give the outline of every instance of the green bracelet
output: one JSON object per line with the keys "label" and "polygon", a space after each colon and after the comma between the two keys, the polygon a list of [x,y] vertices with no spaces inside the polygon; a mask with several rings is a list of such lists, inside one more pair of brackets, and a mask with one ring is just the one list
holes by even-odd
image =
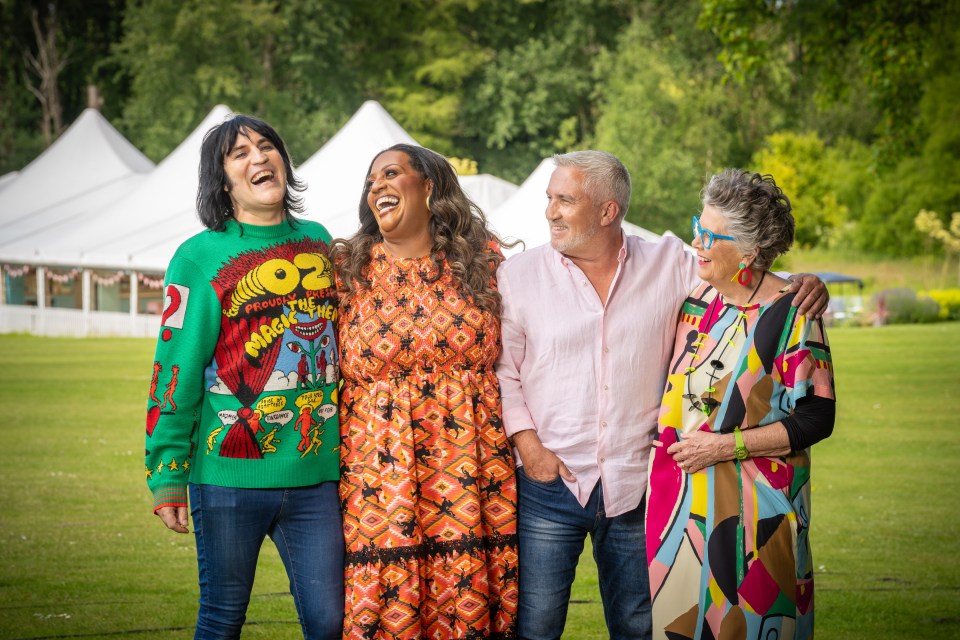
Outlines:
{"label": "green bracelet", "polygon": [[735,456],[737,460],[744,460],[748,458],[749,454],[745,446],[742,433],[739,427],[735,427],[734,431],[735,443]]}

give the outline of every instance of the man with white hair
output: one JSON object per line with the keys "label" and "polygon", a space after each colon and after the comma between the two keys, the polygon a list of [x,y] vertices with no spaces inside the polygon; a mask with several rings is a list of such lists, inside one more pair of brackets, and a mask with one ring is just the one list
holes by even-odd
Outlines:
{"label": "man with white hair", "polygon": [[[653,243],[623,233],[621,227],[630,199],[630,173],[616,157],[603,151],[580,151],[555,156],[556,168],[548,185],[546,217],[551,229],[551,243],[509,258],[499,269],[498,282],[503,301],[502,326],[503,352],[496,366],[502,392],[504,425],[518,456],[520,601],[518,614],[519,638],[559,639],[564,628],[571,587],[586,535],[591,534],[607,628],[612,639],[651,637],[650,598],[644,536],[644,497],[650,444],[654,435],[678,313],[685,297],[698,281],[696,259],[675,236]],[[826,303],[826,289],[816,278],[807,275],[799,284],[800,312],[819,312]]]}

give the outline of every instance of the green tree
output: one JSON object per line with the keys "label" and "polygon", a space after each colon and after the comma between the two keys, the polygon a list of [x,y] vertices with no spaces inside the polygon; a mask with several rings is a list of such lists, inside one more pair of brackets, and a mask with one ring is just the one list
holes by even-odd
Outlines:
{"label": "green tree", "polygon": [[846,182],[851,173],[861,180],[869,174],[869,154],[865,148],[851,141],[841,146],[843,153],[829,147],[814,133],[800,134],[789,131],[768,136],[766,146],[755,154],[751,164],[758,172],[771,174],[790,199],[796,224],[795,241],[800,246],[838,246],[845,242],[850,210],[845,201],[861,202],[860,193],[856,188],[852,191]]}
{"label": "green tree", "polygon": [[617,53],[601,56],[597,64],[604,88],[599,107],[601,114],[596,126],[595,146],[612,152],[622,160],[631,172],[633,184],[631,206],[627,218],[658,233],[667,229],[686,238],[690,215],[695,214],[704,177],[729,162],[736,143],[729,106],[730,98],[716,77],[711,78],[709,58],[705,67],[698,61],[687,58],[675,41],[656,36],[645,21],[635,20],[621,36]]}
{"label": "green tree", "polygon": [[478,31],[491,22],[500,3],[489,0],[421,0],[401,3],[358,3],[354,10],[352,32],[361,36],[354,40],[350,61],[358,70],[364,95],[380,100],[418,141],[442,153],[450,154],[458,151],[453,140],[460,133],[460,114],[465,94],[464,83],[486,64],[492,54],[482,41]]}
{"label": "green tree", "polygon": [[277,3],[277,11],[285,28],[275,39],[276,52],[272,60],[271,90],[264,93],[262,111],[254,111],[276,125],[288,144],[296,162],[304,161],[335,133],[363,101],[356,73],[349,63],[351,31],[361,32],[351,25],[352,12],[350,4],[332,0],[285,0]]}
{"label": "green tree", "polygon": [[879,177],[876,188],[866,201],[858,235],[860,247],[871,251],[895,255],[912,255],[929,250],[926,235],[914,227],[916,212],[922,209],[943,212],[960,211],[960,77],[945,67],[943,75],[929,83],[920,107],[920,117],[917,123],[920,142],[919,153],[901,159],[895,167],[883,172]]}
{"label": "green tree", "polygon": [[348,97],[355,95],[348,72],[336,70],[342,61],[341,46],[349,17],[334,0],[292,0],[282,3],[271,0],[157,0],[129,5],[124,22],[124,36],[114,49],[114,59],[130,78],[130,94],[123,111],[122,126],[154,160],[162,158],[219,102],[238,112],[251,113],[271,121],[289,142],[295,161],[302,161],[328,138],[345,119]]}
{"label": "green tree", "polygon": [[464,103],[460,118],[463,133],[460,141],[467,149],[467,155],[477,158],[485,169],[515,180],[523,179],[545,156],[583,146],[592,136],[597,115],[594,88],[598,80],[594,67],[596,57],[616,45],[617,34],[629,23],[629,3],[621,0],[570,0],[563,3],[534,0],[521,3],[499,2],[504,14],[496,14],[488,22],[501,15],[510,28],[491,26],[479,36],[494,45],[490,62],[469,80],[467,90],[471,97]]}
{"label": "green tree", "polygon": [[261,114],[272,89],[272,64],[276,40],[286,25],[270,2],[246,0],[236,3],[225,0],[156,0],[129,5],[124,22],[125,36],[115,49],[116,59],[130,75],[131,95],[124,108],[122,128],[138,140],[143,151],[154,160],[160,160],[218,103],[225,103],[233,109]]}
{"label": "green tree", "polygon": [[27,58],[40,59],[37,40],[30,14],[35,15],[42,34],[50,33],[58,55],[66,64],[56,77],[59,117],[63,129],[73,121],[87,105],[87,85],[95,85],[105,100],[103,107],[108,116],[119,112],[119,92],[112,73],[102,62],[109,52],[110,43],[119,37],[123,11],[123,0],[92,0],[82,3],[47,0],[0,0],[0,174],[19,169],[29,163],[48,143],[41,134],[42,107],[28,88],[28,83],[36,87],[39,77],[28,67]]}
{"label": "green tree", "polygon": [[821,102],[849,99],[851,88],[863,83],[870,104],[881,116],[877,121],[878,147],[883,158],[891,162],[914,149],[915,132],[913,125],[918,105],[931,71],[930,63],[945,40],[952,38],[957,26],[958,5],[950,0],[916,0],[909,2],[890,2],[883,0],[817,3],[796,0],[753,2],[746,0],[702,0],[703,10],[698,23],[717,37],[724,47],[719,56],[730,77],[742,84],[754,82],[757,74],[779,58],[789,59],[797,86],[814,86]]}
{"label": "green tree", "polygon": [[[920,210],[915,219],[915,225],[917,229],[942,246],[947,255],[944,265],[944,273],[949,265],[951,256],[960,256],[960,212],[954,212],[951,217],[949,227],[944,225],[940,216],[935,212]],[[960,273],[958,273],[958,284],[960,284]]]}

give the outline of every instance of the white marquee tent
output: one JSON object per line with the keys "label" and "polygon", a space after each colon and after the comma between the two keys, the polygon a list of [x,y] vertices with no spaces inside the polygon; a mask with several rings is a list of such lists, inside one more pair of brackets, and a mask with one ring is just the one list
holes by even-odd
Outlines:
{"label": "white marquee tent", "polygon": [[194,213],[198,180],[197,171],[200,144],[205,133],[231,113],[227,107],[220,105],[212,110],[198,127],[147,176],[136,188],[109,204],[84,216],[82,223],[71,230],[62,226],[46,237],[32,237],[0,248],[0,259],[40,264],[162,272],[179,243],[202,229]]}
{"label": "white marquee tent", "polygon": [[307,216],[324,224],[333,237],[348,237],[356,231],[359,225],[357,216],[358,206],[368,168],[375,154],[397,143],[418,144],[392,117],[378,102],[370,100],[364,103],[343,127],[319,150],[299,167],[295,173],[307,183],[308,188],[304,195]]}
{"label": "white marquee tent", "polygon": [[[183,142],[156,167],[119,134],[94,110],[88,110],[55,145],[11,181],[0,199],[0,261],[10,263],[163,272],[178,244],[202,228],[195,214],[198,151],[204,134],[231,113],[225,105],[216,106]],[[324,223],[334,236],[347,236],[355,230],[357,205],[368,164],[379,150],[400,142],[417,144],[378,103],[369,100],[327,144],[296,171],[309,186],[304,195],[308,217]],[[516,190],[516,186],[492,175],[462,177],[463,188],[480,207],[489,211]],[[120,166],[125,156],[113,150],[126,153],[137,173],[128,168],[124,176]],[[29,193],[38,193],[53,203],[41,200],[29,210]],[[50,176],[69,175],[69,183],[50,182]],[[104,139],[96,144],[88,138],[97,133]],[[74,165],[85,170],[69,173]],[[99,185],[90,174],[102,177]]]}
{"label": "white marquee tent", "polygon": [[9,185],[20,173],[17,171],[13,171],[0,176],[0,190],[3,190],[5,186]]}
{"label": "white marquee tent", "polygon": [[[5,304],[4,278],[0,278],[0,331],[32,331],[37,333],[153,335],[158,316],[139,313],[146,301],[138,298],[138,285],[151,286],[155,305],[159,279],[179,243],[202,229],[195,212],[199,150],[204,134],[231,113],[225,105],[216,106],[183,142],[156,167],[117,132],[97,111],[87,109],[59,140],[22,171],[0,177],[0,261],[10,276],[36,270],[37,307]],[[398,143],[418,144],[378,103],[368,100],[333,138],[296,170],[308,187],[304,194],[307,218],[324,223],[334,237],[350,236],[357,228],[357,207],[368,165],[377,152]],[[544,215],[546,186],[554,165],[548,158],[520,187],[489,174],[460,177],[465,192],[487,215],[493,227],[503,236],[522,239],[529,248],[550,240]],[[82,309],[45,309],[46,278],[75,278],[82,273]],[[105,307],[93,302],[94,284],[119,283],[127,290],[129,313],[90,312]],[[626,232],[656,240],[657,235],[625,222]],[[67,312],[82,313],[82,323]]]}
{"label": "white marquee tent", "polygon": [[460,176],[459,180],[461,187],[465,193],[488,217],[498,207],[509,199],[517,192],[518,186],[501,178],[488,174],[481,174],[468,176]]}
{"label": "white marquee tent", "polygon": [[[378,102],[370,100],[364,103],[338,133],[297,169],[296,173],[308,186],[304,196],[307,216],[323,223],[334,237],[349,237],[359,228],[358,207],[369,165],[378,152],[396,144],[419,145]],[[500,204],[516,190],[517,186],[490,174],[460,177],[461,186],[470,198],[485,212]]]}
{"label": "white marquee tent", "polygon": [[198,166],[202,141],[208,131],[231,115],[231,110],[223,105],[217,105],[191,133],[157,167],[142,187],[106,210],[98,224],[105,227],[120,220],[132,218],[135,222],[118,224],[115,231],[104,231],[100,240],[90,243],[83,256],[83,265],[121,265],[126,268],[157,273],[164,271],[177,247],[184,241],[204,229],[196,214],[196,200],[198,184]]}
{"label": "white marquee tent", "polygon": [[[153,163],[123,137],[96,110],[86,109],[58,140],[21,171],[4,176],[0,189],[0,262],[5,266],[0,275],[0,330],[10,330],[61,333],[54,318],[44,313],[47,278],[62,277],[47,270],[48,264],[35,260],[36,247],[63,235],[76,239],[83,235],[86,220],[107,205],[138,187],[154,167]],[[28,273],[35,281],[37,308],[4,304],[7,298],[6,286],[14,274],[20,276],[17,288],[22,292]],[[89,308],[90,273],[83,273],[84,290],[83,307]],[[61,327],[79,324],[69,313],[62,313]],[[10,264],[36,264],[35,271]]]}
{"label": "white marquee tent", "polygon": [[153,163],[130,143],[96,110],[87,108],[59,139],[25,168],[0,187],[0,259],[6,261],[14,259],[12,246],[19,244],[40,245],[58,232],[58,227],[67,226],[79,234],[87,217],[140,185],[154,167]]}
{"label": "white marquee tent", "polygon": [[[200,226],[194,215],[197,179],[197,159],[203,134],[230,112],[226,107],[217,106],[189,137],[148,174],[142,175],[134,186],[95,206],[87,206],[71,215],[46,226],[41,233],[26,234],[0,246],[0,262],[36,265],[36,307],[0,306],[0,329],[64,335],[118,334],[147,336],[155,334],[158,316],[141,314],[140,286],[146,283],[152,290],[154,299],[158,294],[159,277],[143,274],[163,272],[170,255],[154,262],[138,254],[139,250],[153,250],[170,241],[173,245],[199,230]],[[73,282],[79,273],[83,276],[80,285],[80,308],[48,308],[46,276],[56,282]],[[78,161],[95,172],[101,156],[88,149]],[[0,194],[0,201],[11,191],[19,188],[25,170],[11,187]],[[155,300],[153,310],[159,313],[160,300]],[[51,268],[72,270],[57,274]],[[94,284],[108,284],[108,292]],[[114,272],[104,279],[103,270]],[[127,292],[121,302],[121,289]],[[5,235],[9,225],[3,223]],[[123,313],[123,304],[130,310]]]}

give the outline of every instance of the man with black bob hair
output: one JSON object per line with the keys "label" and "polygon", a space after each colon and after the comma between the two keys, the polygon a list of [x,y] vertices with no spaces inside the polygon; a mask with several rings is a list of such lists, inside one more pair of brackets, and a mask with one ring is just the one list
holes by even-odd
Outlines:
{"label": "man with black bob hair", "polygon": [[212,129],[205,135],[201,148],[201,157],[199,171],[199,186],[197,198],[197,214],[203,226],[216,231],[222,231],[226,222],[234,213],[233,203],[230,193],[232,186],[225,170],[224,160],[234,148],[238,137],[248,138],[254,133],[265,139],[278,151],[283,164],[287,188],[284,196],[282,210],[284,219],[295,226],[298,222],[290,213],[303,214],[302,198],[295,194],[306,190],[306,185],[295,176],[287,149],[279,134],[267,123],[257,118],[245,115],[236,115]]}
{"label": "man with black bob hair", "polygon": [[[337,296],[329,254],[330,234],[322,225],[293,217],[302,210],[298,182],[282,139],[265,121],[239,114],[208,131],[201,147],[197,212],[206,229],[184,242],[172,257],[165,279],[165,299],[147,408],[145,476],[153,497],[153,510],[169,530],[188,533],[188,498],[196,540],[200,594],[195,638],[240,638],[261,547],[267,535],[273,540],[286,569],[304,637],[309,640],[341,638],[344,612],[344,542],[338,492],[339,467]],[[160,403],[155,389],[166,388]]]}

